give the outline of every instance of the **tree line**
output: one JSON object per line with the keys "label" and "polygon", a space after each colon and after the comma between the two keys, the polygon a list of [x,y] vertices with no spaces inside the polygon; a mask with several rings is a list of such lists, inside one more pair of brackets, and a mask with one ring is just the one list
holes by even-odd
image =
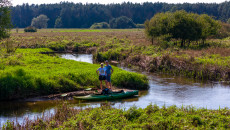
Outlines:
{"label": "tree line", "polygon": [[49,19],[47,27],[52,28],[56,27],[59,28],[88,28],[95,23],[99,23],[103,22],[110,23],[115,21],[117,17],[125,16],[131,19],[136,24],[142,24],[148,19],[149,19],[157,13],[164,12],[174,12],[177,10],[184,10],[188,12],[191,12],[199,14],[207,14],[214,17],[215,19],[227,22],[230,17],[230,0],[228,3],[227,1],[219,4],[215,3],[201,3],[191,4],[187,3],[179,4],[174,4],[162,3],[158,2],[156,3],[146,2],[141,4],[139,3],[133,3],[127,2],[129,3],[115,4],[87,4],[77,3],[63,2],[56,4],[45,4],[37,5],[31,4],[33,5],[25,4],[11,7],[11,17],[14,27],[24,28],[30,25],[33,18],[35,18],[42,14],[46,15]]}

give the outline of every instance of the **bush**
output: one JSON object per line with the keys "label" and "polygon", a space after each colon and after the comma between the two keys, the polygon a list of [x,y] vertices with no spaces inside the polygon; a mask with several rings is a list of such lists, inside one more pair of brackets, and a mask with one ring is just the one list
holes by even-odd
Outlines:
{"label": "bush", "polygon": [[112,75],[112,84],[121,88],[128,88],[132,89],[145,90],[149,88],[148,83],[148,78],[144,75],[139,74],[137,73],[122,71],[118,72],[117,72]]}
{"label": "bush", "polygon": [[192,13],[187,13],[186,11],[182,10],[181,11],[177,11],[173,13],[168,12],[166,13],[159,13],[155,15],[154,16],[150,21],[148,19],[145,23],[145,31],[147,36],[151,39],[153,44],[153,38],[160,37],[166,35],[167,35],[177,40],[181,40],[181,47],[184,47],[186,42],[189,44],[187,45],[189,45],[191,41],[197,41],[201,40],[203,44],[208,37],[216,35],[221,26],[220,26],[219,22],[215,20],[211,17],[205,14],[200,15]]}
{"label": "bush", "polygon": [[136,24],[136,28],[145,28],[145,25],[143,24]]}
{"label": "bush", "polygon": [[105,22],[100,22],[102,23],[95,23],[89,28],[94,29],[105,29],[110,28],[109,24]]}
{"label": "bush", "polygon": [[25,28],[24,31],[25,32],[37,32],[37,29],[36,28],[32,26],[29,26]]}
{"label": "bush", "polygon": [[222,25],[221,29],[218,31],[217,35],[214,36],[214,38],[225,38],[230,36],[230,24],[223,23],[220,25]]}
{"label": "bush", "polygon": [[55,51],[65,51],[67,47],[68,46],[64,43],[60,42],[50,42],[48,46],[49,48]]}
{"label": "bush", "polygon": [[136,26],[132,19],[129,18],[125,16],[121,16],[121,17],[111,19],[109,23],[111,28],[123,29],[126,28],[136,28]]}
{"label": "bush", "polygon": [[79,43],[78,42],[74,44],[74,49],[73,50],[74,52],[78,52],[82,50],[81,49],[85,48],[96,47],[100,45],[97,43],[92,42],[88,41],[83,41]]}

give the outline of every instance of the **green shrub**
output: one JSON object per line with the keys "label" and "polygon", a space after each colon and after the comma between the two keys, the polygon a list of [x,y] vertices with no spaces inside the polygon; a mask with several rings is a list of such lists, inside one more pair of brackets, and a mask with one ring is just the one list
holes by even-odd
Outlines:
{"label": "green shrub", "polygon": [[95,23],[89,28],[94,29],[106,29],[110,28],[109,24],[105,22],[100,22],[102,23]]}
{"label": "green shrub", "polygon": [[112,75],[112,79],[113,79],[112,81],[113,85],[117,86],[121,88],[140,89],[148,89],[149,85],[148,87],[148,80],[146,76],[144,75],[138,74],[138,73],[123,71],[119,71],[121,72],[117,72]]}
{"label": "green shrub", "polygon": [[37,32],[37,28],[36,28],[32,26],[29,26],[25,28],[24,31],[25,32]]}
{"label": "green shrub", "polygon": [[109,23],[111,28],[119,29],[130,28],[136,28],[136,24],[134,23],[132,19],[125,16],[121,16],[121,17],[111,19]]}
{"label": "green shrub", "polygon": [[136,28],[145,28],[145,25],[143,24],[136,24]]}
{"label": "green shrub", "polygon": [[64,43],[60,42],[52,42],[48,44],[48,47],[53,50],[56,51],[65,51],[67,47],[68,46]]}

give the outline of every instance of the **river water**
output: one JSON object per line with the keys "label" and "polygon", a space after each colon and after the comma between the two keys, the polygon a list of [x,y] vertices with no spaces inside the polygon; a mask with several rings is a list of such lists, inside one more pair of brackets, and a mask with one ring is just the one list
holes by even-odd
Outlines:
{"label": "river water", "polygon": [[[218,82],[210,82],[206,83],[197,81],[190,79],[177,76],[173,76],[141,72],[148,76],[150,89],[147,91],[140,91],[139,97],[137,97],[109,102],[113,107],[118,108],[127,109],[133,106],[141,107],[143,108],[151,103],[160,106],[169,106],[174,105],[179,106],[186,106],[191,105],[197,108],[217,109],[226,107],[230,108],[230,86],[225,85]],[[56,107],[64,102],[68,102],[68,104],[74,107],[97,107],[101,106],[105,102],[87,102],[81,103],[77,100],[65,101],[54,101],[51,100],[47,101],[27,102],[23,101],[5,102],[0,102],[0,128],[7,120],[16,121],[22,124],[27,118],[32,120],[43,115],[50,115],[54,113]],[[92,55],[88,54],[64,54],[60,57],[72,60],[80,61],[84,62],[93,63],[93,59]],[[127,68],[120,67],[128,71],[134,71]]]}

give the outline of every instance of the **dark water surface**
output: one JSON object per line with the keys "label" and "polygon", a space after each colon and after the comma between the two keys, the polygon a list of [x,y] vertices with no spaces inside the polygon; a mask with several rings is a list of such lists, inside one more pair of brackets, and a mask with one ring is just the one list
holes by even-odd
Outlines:
{"label": "dark water surface", "polygon": [[[185,105],[183,106],[191,105],[198,108],[202,107],[210,109],[217,109],[226,107],[230,108],[230,86],[226,85],[216,82],[211,82],[205,83],[186,78],[175,76],[177,77],[169,76],[170,75],[151,74],[143,72],[144,74],[148,75],[150,88],[148,91],[141,91],[138,97],[113,101],[109,103],[114,107],[119,108],[123,108],[127,109],[132,106],[136,105],[135,106],[144,108],[151,103],[160,106],[164,105],[169,106],[173,105],[180,106]],[[104,104],[104,102],[87,102],[81,103],[76,100],[69,101],[48,101],[26,102],[0,102],[0,126],[8,120],[16,120],[22,124],[25,118],[31,119],[35,119],[38,117],[42,117],[42,115],[51,115],[55,112],[55,108],[65,102],[74,107],[96,107],[100,106]],[[85,62],[93,63],[93,59],[92,55],[86,54],[64,54],[60,56],[63,58]],[[122,68],[129,71],[133,71],[126,68]]]}

